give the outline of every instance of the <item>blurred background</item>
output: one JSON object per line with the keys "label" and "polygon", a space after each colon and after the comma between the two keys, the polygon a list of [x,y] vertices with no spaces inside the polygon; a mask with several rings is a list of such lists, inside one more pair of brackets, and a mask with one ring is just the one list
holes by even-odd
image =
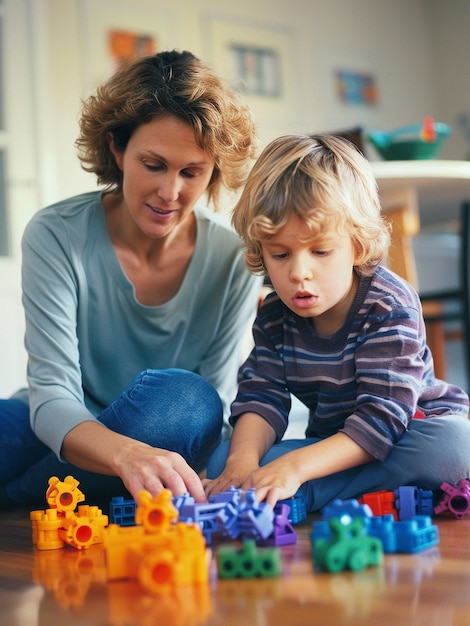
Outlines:
{"label": "blurred background", "polygon": [[[391,130],[404,125],[420,123],[426,115],[452,126],[452,134],[446,141],[438,158],[467,160],[470,150],[470,1],[464,0],[247,0],[171,0],[0,0],[0,397],[24,384],[26,359],[23,348],[23,317],[20,299],[20,238],[26,223],[37,209],[69,196],[96,188],[95,178],[81,170],[74,148],[81,101],[128,56],[171,48],[188,49],[209,62],[239,90],[251,105],[258,123],[261,147],[275,136],[290,132],[338,131],[353,128]],[[445,210],[435,225],[422,218],[422,229],[442,230],[447,235],[438,246],[444,261],[438,263],[444,274],[456,272],[457,240],[447,231]],[[449,379],[463,385],[461,347],[456,341],[450,348]],[[364,150],[369,160],[381,159],[366,140]],[[429,246],[423,242],[420,255],[426,265]],[[225,210],[229,211],[234,198],[226,197]],[[419,280],[429,280],[429,272]]]}

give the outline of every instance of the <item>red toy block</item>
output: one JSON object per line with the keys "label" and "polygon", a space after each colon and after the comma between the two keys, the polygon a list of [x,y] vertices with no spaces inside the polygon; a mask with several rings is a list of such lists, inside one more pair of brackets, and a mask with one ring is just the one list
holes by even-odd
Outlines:
{"label": "red toy block", "polygon": [[379,516],[391,514],[397,522],[399,518],[398,512],[395,506],[395,495],[393,491],[380,490],[382,491],[373,492],[365,494],[359,499],[359,504],[367,504],[370,508],[374,516]]}

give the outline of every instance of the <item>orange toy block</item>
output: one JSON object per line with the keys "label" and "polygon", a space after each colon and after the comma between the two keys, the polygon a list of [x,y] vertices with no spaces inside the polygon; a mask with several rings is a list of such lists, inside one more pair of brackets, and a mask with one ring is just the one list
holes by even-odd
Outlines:
{"label": "orange toy block", "polygon": [[63,519],[59,514],[57,509],[48,509],[44,511],[38,510],[30,512],[30,517],[32,525],[32,543],[40,550],[49,550],[62,548],[65,544],[59,535],[59,531],[62,525]]}
{"label": "orange toy block", "polygon": [[104,528],[108,525],[108,516],[103,514],[101,510],[96,506],[83,505],[78,507],[77,513],[67,512],[62,519],[62,525],[59,531],[60,538],[66,543],[78,549],[82,549],[98,543],[103,543]]}
{"label": "orange toy block", "polygon": [[49,486],[46,492],[46,499],[48,504],[51,509],[55,508],[62,512],[70,511],[74,511],[79,502],[83,502],[85,498],[84,494],[78,489],[79,482],[71,476],[67,476],[64,481],[60,481],[58,477],[53,476],[48,480]]}
{"label": "orange toy block", "polygon": [[104,543],[106,551],[108,579],[136,579],[143,589],[152,594],[171,593],[176,586],[207,583],[209,572],[205,539],[199,524],[177,523],[178,513],[172,502],[171,491],[164,490],[154,498],[147,492],[142,492],[139,497],[135,517],[137,525],[122,527],[112,524],[104,530]]}
{"label": "orange toy block", "polygon": [[164,591],[175,584],[204,583],[208,581],[208,570],[205,539],[199,526],[195,524],[178,523],[170,530],[157,534],[146,534],[143,526],[125,527],[110,524],[104,532],[104,545],[106,550],[107,574],[109,580],[128,579],[137,579],[148,591]]}
{"label": "orange toy block", "polygon": [[135,545],[130,546],[127,561],[131,570],[135,572],[135,576],[143,589],[152,594],[169,593],[177,586],[195,584],[208,584],[208,568],[206,558],[206,543],[199,526],[195,524],[191,525],[180,523],[171,530],[160,535],[153,535],[139,546]]}
{"label": "orange toy block", "polygon": [[178,520],[179,514],[173,503],[171,490],[163,489],[158,495],[152,498],[150,493],[146,491],[142,491],[139,495],[135,516],[135,523],[143,526],[148,533],[157,533],[167,529]]}

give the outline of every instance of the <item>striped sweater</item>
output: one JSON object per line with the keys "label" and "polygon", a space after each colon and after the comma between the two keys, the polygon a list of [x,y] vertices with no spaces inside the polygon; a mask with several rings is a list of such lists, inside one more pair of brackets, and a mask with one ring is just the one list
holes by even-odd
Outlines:
{"label": "striped sweater", "polygon": [[254,348],[240,370],[240,382],[237,396],[232,405],[230,423],[234,425],[238,417],[245,412],[255,412],[268,421],[280,440],[287,427],[292,394],[309,408],[310,417],[305,433],[307,437],[325,438],[341,430],[377,459],[384,460],[415,414],[420,411],[425,418],[455,414],[468,415],[468,397],[462,389],[435,378],[432,356],[427,345],[419,297],[410,285],[380,265],[372,276],[361,277],[356,296],[343,326],[331,337],[316,336],[311,320],[297,316],[273,293],[267,297],[253,325]]}

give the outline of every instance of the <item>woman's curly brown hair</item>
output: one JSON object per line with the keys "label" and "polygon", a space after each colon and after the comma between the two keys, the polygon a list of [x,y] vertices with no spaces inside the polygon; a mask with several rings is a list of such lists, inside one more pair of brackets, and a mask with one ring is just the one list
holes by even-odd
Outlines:
{"label": "woman's curly brown hair", "polygon": [[222,185],[230,191],[237,191],[244,182],[256,150],[256,134],[254,120],[248,107],[234,91],[208,66],[190,52],[173,50],[142,58],[127,65],[96,89],[96,93],[83,102],[82,114],[79,122],[80,132],[76,144],[83,170],[96,174],[98,183],[120,191],[122,184],[122,172],[118,167],[109,146],[110,133],[117,149],[123,152],[136,128],[151,121],[157,117],[174,116],[190,124],[194,131],[196,143],[215,163],[214,171],[207,190],[208,200],[217,203]]}

